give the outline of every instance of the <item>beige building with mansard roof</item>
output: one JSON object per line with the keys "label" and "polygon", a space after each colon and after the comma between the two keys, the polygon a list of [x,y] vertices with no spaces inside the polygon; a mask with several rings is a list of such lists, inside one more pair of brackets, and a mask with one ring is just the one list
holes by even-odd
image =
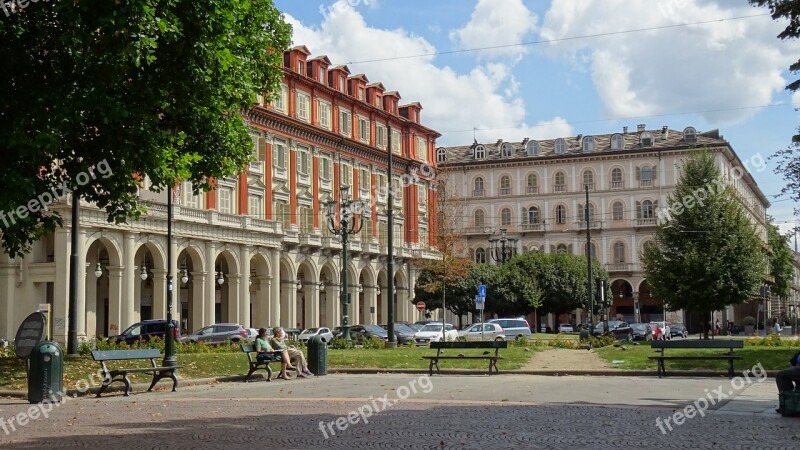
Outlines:
{"label": "beige building with mansard roof", "polygon": [[[668,194],[672,193],[680,176],[682,162],[693,148],[704,147],[711,151],[723,170],[724,178],[732,184],[762,239],[766,242],[766,209],[771,205],[749,172],[763,169],[763,158],[743,162],[717,130],[701,133],[691,126],[678,131],[665,127],[651,130],[640,124],[635,131],[624,128],[618,132],[600,135],[580,135],[539,141],[526,139],[521,142],[474,143],[470,145],[436,149],[437,164],[446,174],[448,201],[463,202],[461,222],[464,243],[474,261],[491,263],[489,238],[505,229],[509,237],[519,239],[517,251],[567,252],[584,255],[586,251],[586,223],[584,219],[585,185],[589,187],[589,224],[592,238],[591,251],[610,273],[614,298],[610,317],[621,316],[628,321],[663,320],[664,314],[660,301],[652,297],[641,267],[640,256],[644,244],[652,238],[657,224],[659,206],[666,205]],[[720,319],[741,320],[750,304],[720,313]],[[678,312],[667,314],[667,320],[688,322],[692,319]],[[560,317],[559,321],[581,321],[581,317]]]}

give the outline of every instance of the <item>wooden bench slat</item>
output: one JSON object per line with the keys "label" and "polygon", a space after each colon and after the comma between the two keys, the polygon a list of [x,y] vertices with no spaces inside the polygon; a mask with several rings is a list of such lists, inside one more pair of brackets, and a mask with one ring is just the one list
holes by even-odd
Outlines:
{"label": "wooden bench slat", "polygon": [[720,340],[685,340],[667,341],[661,340],[651,341],[651,348],[660,349],[721,349],[743,348],[745,343],[741,340],[736,340],[722,339]]}
{"label": "wooden bench slat", "polygon": [[[97,394],[98,398],[113,382],[123,382],[125,385],[125,396],[129,396],[132,390],[128,374],[141,372],[153,374],[151,384],[147,391],[152,391],[153,387],[163,378],[170,378],[173,382],[173,387],[172,391],[175,392],[177,387],[177,378],[174,371],[182,366],[168,367],[162,367],[157,365],[155,360],[162,356],[160,350],[156,349],[139,349],[137,350],[108,350],[104,351],[96,350],[91,351],[94,360],[100,362],[104,379],[100,389]],[[150,360],[151,367],[118,368],[108,369],[105,362],[114,361],[145,360]]]}
{"label": "wooden bench slat", "polygon": [[444,342],[434,341],[430,343],[430,348],[437,349],[489,349],[508,348],[508,341],[446,341]]}
{"label": "wooden bench slat", "polygon": [[[651,341],[651,348],[656,349],[658,355],[654,356],[648,356],[648,359],[657,361],[657,370],[659,378],[666,375],[666,371],[664,363],[667,360],[673,361],[678,360],[727,360],[728,364],[728,374],[732,379],[734,370],[733,363],[734,360],[741,360],[742,357],[733,354],[733,350],[737,348],[744,348],[744,342],[740,340],[734,340],[723,339],[719,340],[705,340]],[[677,355],[665,356],[666,349],[681,349],[685,350],[710,349],[726,349],[729,351],[722,355],[705,355],[701,356],[693,355]]]}
{"label": "wooden bench slat", "polygon": [[423,359],[505,359],[501,356],[491,356],[487,355],[485,356],[422,356]]}
{"label": "wooden bench slat", "polygon": [[128,360],[135,359],[144,359],[157,358],[161,356],[160,350],[156,349],[143,349],[139,350],[106,350],[104,351],[96,350],[91,351],[94,361]]}

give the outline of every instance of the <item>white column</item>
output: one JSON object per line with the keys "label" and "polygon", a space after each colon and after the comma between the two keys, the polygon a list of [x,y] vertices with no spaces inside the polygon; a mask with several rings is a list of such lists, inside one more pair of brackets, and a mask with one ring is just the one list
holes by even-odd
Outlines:
{"label": "white column", "polygon": [[216,244],[210,241],[206,243],[205,256],[206,265],[205,270],[207,276],[205,294],[203,297],[203,322],[195,325],[198,328],[216,323],[215,313],[216,283]]}
{"label": "white column", "polygon": [[[67,331],[66,326],[67,320],[69,284],[69,275],[70,269],[69,265],[70,255],[70,234],[68,229],[62,228],[58,228],[55,233],[54,251],[55,259],[55,266],[61,270],[56,270],[54,288],[53,311],[52,310],[53,322],[53,339],[66,344]],[[9,326],[12,333],[16,333],[17,324],[13,324]],[[9,314],[8,320],[14,322],[14,314]],[[9,283],[12,290],[13,284]],[[14,269],[12,276],[16,273]],[[9,300],[9,304],[14,303]],[[14,297],[7,297],[10,299]]]}
{"label": "white column", "polygon": [[281,289],[280,266],[280,249],[274,248],[269,251],[270,257],[270,265],[271,271],[269,304],[269,319],[268,326],[277,326],[280,324],[281,316]]}
{"label": "white column", "polygon": [[257,328],[262,327],[269,327],[272,322],[271,317],[270,305],[271,287],[272,279],[268,276],[258,276],[253,281],[255,300],[254,317],[252,319],[253,326]]}
{"label": "white column", "polygon": [[236,322],[239,323],[246,327],[250,327],[251,323],[250,310],[250,301],[251,297],[250,292],[250,273],[251,269],[250,252],[249,246],[245,245],[239,245],[239,252],[241,264],[241,274],[239,292],[239,307],[238,305],[239,314]]}
{"label": "white column", "polygon": [[[180,298],[181,274],[178,268],[178,260],[179,254],[177,241],[174,236],[170,244],[172,256],[172,260],[167,262],[167,266],[172,276],[172,310],[173,320],[177,321],[179,327],[181,324],[181,302]],[[166,318],[166,284],[160,289],[154,285],[154,314],[156,314],[156,304],[155,300],[156,296],[155,292],[161,293],[165,296],[157,311],[164,313],[163,317]]]}
{"label": "white column", "polygon": [[[85,281],[85,290],[84,290],[86,302],[85,303],[86,306],[84,316],[86,320],[86,329],[87,337],[95,337],[97,324],[98,314],[97,282],[98,278],[95,276],[94,272],[96,261],[92,262],[88,262],[85,266],[87,275]],[[94,306],[90,312],[89,308],[90,306]]]}
{"label": "white column", "polygon": [[[166,270],[158,268],[151,269],[153,280],[153,297],[152,312],[153,318],[166,319]],[[179,297],[179,292],[178,288],[180,281],[179,282],[180,275],[177,280],[173,277],[174,290],[173,293],[173,303],[180,301]],[[178,321],[180,324],[179,318],[174,316],[173,319]],[[176,308],[173,304],[173,314]],[[181,310],[178,306],[177,311]]]}
{"label": "white column", "polygon": [[[86,264],[86,233],[83,230],[78,237],[77,264],[79,272],[77,278],[77,299],[76,297],[77,308],[76,327],[79,340],[86,339],[87,335],[86,322],[86,279],[87,275]],[[94,279],[94,274],[91,275]]]}
{"label": "white column", "polygon": [[328,325],[332,327],[341,326],[341,311],[340,294],[338,285],[328,285],[325,292],[327,297],[326,306],[328,313]]}
{"label": "white column", "polygon": [[208,319],[206,297],[207,293],[206,284],[210,284],[213,289],[214,278],[213,273],[209,276],[206,272],[202,271],[191,271],[192,281],[192,293],[190,303],[191,324],[189,326],[189,333],[197,330],[210,323]]}
{"label": "white column", "polygon": [[304,294],[305,308],[304,307],[305,314],[305,327],[307,328],[320,326],[319,319],[319,290],[317,284],[311,284],[304,287],[305,296]]}
{"label": "white column", "polygon": [[119,334],[132,324],[123,325],[122,315],[123,293],[124,267],[120,266],[108,266],[109,288],[108,323],[107,335],[111,336]]}
{"label": "white column", "polygon": [[[241,278],[239,274],[229,274],[226,281],[228,298],[227,305],[228,308],[227,313],[227,322],[243,324],[240,320],[241,316],[240,303],[240,291],[242,291],[241,286]],[[224,285],[222,289],[226,289]]]}
{"label": "white column", "polygon": [[123,275],[122,279],[123,285],[123,294],[121,297],[121,302],[120,311],[121,309],[120,325],[122,330],[132,325],[136,322],[134,309],[136,289],[136,284],[140,280],[136,271],[134,245],[135,235],[132,233],[125,233],[123,240]]}

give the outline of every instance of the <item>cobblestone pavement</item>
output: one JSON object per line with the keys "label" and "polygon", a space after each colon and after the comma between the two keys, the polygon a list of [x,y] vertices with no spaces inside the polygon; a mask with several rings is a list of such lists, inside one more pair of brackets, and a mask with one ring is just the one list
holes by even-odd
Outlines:
{"label": "cobblestone pavement", "polygon": [[[6,434],[0,424],[0,449],[82,448],[113,449],[324,449],[394,448],[423,449],[602,449],[606,448],[711,449],[800,448],[800,418],[783,418],[771,411],[775,406],[773,380],[745,387],[741,394],[709,408],[705,416],[689,419],[662,434],[655,421],[665,419],[703,395],[730,382],[726,379],[674,379],[607,377],[455,376],[392,375],[339,375],[302,380],[221,384],[181,388],[175,393],[163,392],[72,399],[52,408],[46,419],[41,417]],[[0,399],[0,415],[8,429],[8,419],[32,407],[19,399]],[[367,409],[381,411],[366,417]]]}

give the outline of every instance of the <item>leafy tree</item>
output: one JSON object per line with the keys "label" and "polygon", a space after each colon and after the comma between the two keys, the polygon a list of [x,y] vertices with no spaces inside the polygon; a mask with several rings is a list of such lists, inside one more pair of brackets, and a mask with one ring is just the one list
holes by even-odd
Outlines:
{"label": "leafy tree", "polygon": [[[792,138],[792,142],[790,146],[775,153],[770,159],[777,159],[778,163],[774,173],[783,175],[787,184],[780,193],[788,195],[796,202],[800,202],[800,126],[797,133]],[[769,9],[773,19],[778,20],[788,20],[788,26],[776,36],[781,40],[794,39],[800,38],[800,2],[793,0],[748,0],[752,6],[766,7]],[[800,89],[800,79],[796,79],[786,86],[787,90],[794,92]],[[789,66],[789,70],[795,74],[800,72],[800,59]],[[800,210],[795,207],[795,214],[800,214]]]}
{"label": "leafy tree", "polygon": [[686,309],[696,311],[706,318],[710,312],[748,301],[758,290],[766,273],[766,259],[762,251],[762,243],[737,199],[733,190],[723,178],[712,156],[707,150],[699,150],[692,153],[686,161],[675,191],[668,198],[668,212],[656,231],[655,238],[644,250],[642,259],[645,275],[655,297],[661,299],[670,310]]}
{"label": "leafy tree", "polygon": [[[431,310],[444,307],[460,316],[458,312],[466,308],[467,296],[464,292],[465,283],[473,263],[469,258],[463,257],[464,251],[461,235],[459,231],[462,217],[463,204],[457,200],[456,189],[449,182],[448,174],[442,171],[436,179],[437,188],[435,248],[441,253],[442,258],[433,260],[427,259],[419,259],[416,263],[423,268],[423,274],[417,279],[414,302],[422,300],[426,302],[426,309]],[[448,296],[453,296],[457,305],[452,310],[448,304]],[[469,298],[474,299],[475,290]],[[439,299],[433,299],[434,294]]]}
{"label": "leafy tree", "polygon": [[[240,171],[251,157],[252,143],[240,112],[255,104],[258,93],[275,93],[282,74],[282,53],[290,44],[291,28],[270,0],[121,0],[113,2],[38,2],[9,14],[0,27],[0,60],[4,61],[3,81],[0,85],[0,146],[6,158],[0,170],[5,189],[0,189],[0,210],[6,214],[0,222],[3,248],[13,256],[24,254],[34,240],[62,225],[61,217],[38,207],[25,206],[55,190],[60,196],[65,187],[107,211],[109,220],[120,223],[139,215],[136,174],[149,177],[155,190],[174,185],[177,179],[191,180],[196,189],[210,189],[213,180]],[[107,160],[110,170],[87,181],[79,176]]]}
{"label": "leafy tree", "polygon": [[779,229],[773,224],[768,224],[768,238],[770,250],[769,264],[774,281],[771,287],[772,293],[785,298],[789,296],[793,277],[794,267],[794,258],[793,253],[789,245],[787,238],[781,235]]}

